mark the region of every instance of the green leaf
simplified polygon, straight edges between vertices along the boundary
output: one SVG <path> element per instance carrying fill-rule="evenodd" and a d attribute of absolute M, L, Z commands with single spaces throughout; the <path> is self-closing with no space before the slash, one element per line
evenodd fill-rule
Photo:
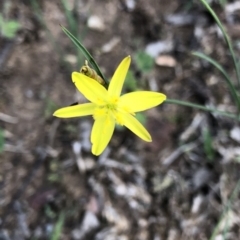
<path fill-rule="evenodd" d="M 142 51 L 140 51 L 136 53 L 134 57 L 136 64 L 139 70 L 143 72 L 148 72 L 152 70 L 154 66 L 154 60 L 151 56 L 146 53 Z"/>
<path fill-rule="evenodd" d="M 213 148 L 212 139 L 212 137 L 208 128 L 204 128 L 203 131 L 203 140 L 204 150 L 207 157 L 209 161 L 213 161 L 215 156 L 215 152 Z"/>
<path fill-rule="evenodd" d="M 59 240 L 61 236 L 62 230 L 64 224 L 65 218 L 65 214 L 62 212 L 59 217 L 57 222 L 54 228 L 51 238 L 51 240 Z"/>
<path fill-rule="evenodd" d="M 44 111 L 44 117 L 47 118 L 51 117 L 53 112 L 58 109 L 58 107 L 51 99 L 47 98 L 46 101 L 46 105 Z"/>
<path fill-rule="evenodd" d="M 10 39 L 14 38 L 16 36 L 16 32 L 20 29 L 21 25 L 21 24 L 16 21 L 9 21 L 4 23 L 3 23 L 1 27 L 1 31 L 3 36 Z"/>
<path fill-rule="evenodd" d="M 145 126 L 146 124 L 146 117 L 144 113 L 142 112 L 138 112 L 138 114 L 137 112 L 135 116 L 136 118 L 141 124 Z"/>
<path fill-rule="evenodd" d="M 136 91 L 137 87 L 137 83 L 133 72 L 132 70 L 129 70 L 126 77 L 124 84 L 124 88 L 127 89 L 128 89 L 132 91 Z"/>

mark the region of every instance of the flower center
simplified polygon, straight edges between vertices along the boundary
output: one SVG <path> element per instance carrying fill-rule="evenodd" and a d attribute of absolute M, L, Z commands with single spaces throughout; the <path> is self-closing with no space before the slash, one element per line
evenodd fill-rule
<path fill-rule="evenodd" d="M 109 102 L 106 102 L 105 107 L 107 109 L 110 111 L 116 111 L 117 110 L 118 102 L 119 98 L 113 97 L 109 97 L 111 98 L 107 101 Z"/>
<path fill-rule="evenodd" d="M 103 101 L 99 102 L 99 104 L 97 108 L 96 108 L 93 116 L 95 120 L 104 116 L 107 116 L 113 119 L 114 119 L 117 124 L 123 125 L 123 121 L 119 112 L 119 108 L 118 104 L 119 102 L 119 97 L 109 97 L 108 101 Z"/>

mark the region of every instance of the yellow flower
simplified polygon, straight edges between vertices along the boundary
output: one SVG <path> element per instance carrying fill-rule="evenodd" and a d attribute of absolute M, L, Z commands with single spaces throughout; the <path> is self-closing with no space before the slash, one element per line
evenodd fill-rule
<path fill-rule="evenodd" d="M 125 78 L 131 61 L 130 56 L 124 58 L 116 70 L 114 74 L 107 90 L 95 80 L 86 76 L 81 73 L 75 72 L 72 73 L 72 81 L 76 84 L 77 89 L 91 102 L 62 108 L 52 114 L 57 117 L 64 118 L 78 117 L 92 115 L 95 121 L 91 133 L 92 153 L 95 155 L 100 155 L 104 150 L 112 137 L 114 129 L 116 123 L 125 126 L 142 139 L 148 142 L 151 142 L 151 136 L 141 123 L 135 118 L 135 112 L 139 112 L 156 106 L 162 103 L 167 98 L 164 94 L 148 91 L 137 91 L 120 96 Z"/>

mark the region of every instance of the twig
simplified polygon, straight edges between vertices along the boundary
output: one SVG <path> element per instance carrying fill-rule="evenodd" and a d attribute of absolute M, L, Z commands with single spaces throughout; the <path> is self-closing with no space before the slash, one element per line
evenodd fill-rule
<path fill-rule="evenodd" d="M 15 124 L 19 121 L 18 120 L 16 117 L 13 117 L 4 113 L 0 112 L 0 120 L 2 120 L 2 121 L 10 123 Z"/>

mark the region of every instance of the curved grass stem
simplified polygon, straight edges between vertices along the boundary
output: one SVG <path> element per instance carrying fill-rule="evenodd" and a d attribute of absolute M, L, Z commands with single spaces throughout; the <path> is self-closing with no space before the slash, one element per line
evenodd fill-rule
<path fill-rule="evenodd" d="M 232 45 L 232 44 L 228 35 L 221 22 L 218 17 L 210 6 L 206 0 L 200 0 L 207 9 L 212 16 L 219 27 L 222 33 L 227 44 L 233 60 L 237 76 L 238 82 L 238 86 L 240 89 L 240 74 L 239 69 L 236 58 Z"/>
<path fill-rule="evenodd" d="M 206 55 L 202 53 L 198 52 L 192 52 L 193 55 L 205 60 L 211 64 L 215 67 L 222 73 L 225 78 L 227 85 L 228 83 L 228 88 L 229 88 L 233 98 L 237 106 L 238 110 L 239 113 L 240 111 L 240 98 L 238 97 L 236 89 L 233 84 L 229 75 L 221 65 L 213 59 Z"/>
<path fill-rule="evenodd" d="M 185 101 L 182 101 L 174 99 L 167 99 L 165 102 L 165 103 L 174 104 L 180 105 L 193 108 L 202 110 L 210 112 L 213 112 L 223 116 L 225 116 L 229 118 L 236 119 L 234 120 L 240 121 L 239 117 L 234 114 L 231 113 L 218 110 L 215 108 L 206 107 L 201 105 L 196 104 Z"/>

